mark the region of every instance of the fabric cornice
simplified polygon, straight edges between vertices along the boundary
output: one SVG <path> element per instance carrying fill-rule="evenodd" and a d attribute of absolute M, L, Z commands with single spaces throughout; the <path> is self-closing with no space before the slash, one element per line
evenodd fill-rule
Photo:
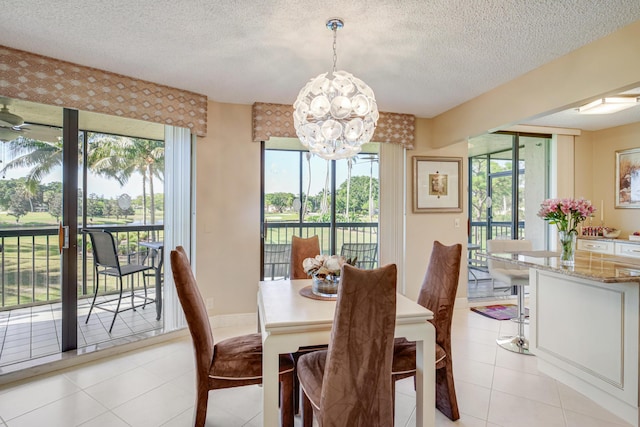
<path fill-rule="evenodd" d="M 64 61 L 10 48 L 0 45 L 0 95 L 11 98 L 85 111 L 95 112 L 187 128 L 195 135 L 205 136 L 207 131 L 207 97 L 199 94 Z"/>
<path fill-rule="evenodd" d="M 253 138 L 254 142 L 265 141 L 272 137 L 284 137 L 297 138 L 293 123 L 293 109 L 291 105 L 264 103 L 254 103 L 252 108 Z M 407 114 L 380 112 L 380 116 L 371 142 L 389 143 L 401 145 L 408 149 L 412 149 L 415 138 L 415 116 Z"/>

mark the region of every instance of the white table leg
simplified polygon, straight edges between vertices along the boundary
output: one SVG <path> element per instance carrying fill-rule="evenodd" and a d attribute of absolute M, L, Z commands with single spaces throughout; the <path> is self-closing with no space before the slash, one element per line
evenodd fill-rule
<path fill-rule="evenodd" d="M 423 340 L 416 340 L 416 427 L 428 427 L 435 426 L 435 350 L 432 343 L 435 343 L 435 327 L 429 322 L 425 322 Z M 429 349 L 429 351 L 424 350 Z"/>
<path fill-rule="evenodd" d="M 263 400 L 264 404 L 263 411 L 263 426 L 280 426 L 278 406 L 278 393 L 279 387 L 278 383 L 279 361 L 279 355 L 277 349 L 273 348 L 271 337 L 267 336 L 263 341 L 263 395 Z"/>

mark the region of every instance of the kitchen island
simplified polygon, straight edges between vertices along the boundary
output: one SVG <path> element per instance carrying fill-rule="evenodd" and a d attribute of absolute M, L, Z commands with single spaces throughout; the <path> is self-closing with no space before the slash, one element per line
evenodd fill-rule
<path fill-rule="evenodd" d="M 574 267 L 561 266 L 558 255 L 544 251 L 513 254 L 488 254 L 493 258 L 530 268 L 530 350 L 537 358 L 539 370 L 577 390 L 633 425 L 639 427 L 639 381 L 640 259 L 577 250 Z"/>

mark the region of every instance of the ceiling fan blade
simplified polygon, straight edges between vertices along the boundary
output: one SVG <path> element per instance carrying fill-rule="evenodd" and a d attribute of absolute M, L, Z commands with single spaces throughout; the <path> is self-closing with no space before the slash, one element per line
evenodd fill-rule
<path fill-rule="evenodd" d="M 30 124 L 25 124 L 20 127 L 21 135 L 28 138 L 41 141 L 56 142 L 62 139 L 62 129 L 58 127 L 54 127 L 42 125 Z"/>
<path fill-rule="evenodd" d="M 7 126 L 19 126 L 24 123 L 22 117 L 21 117 L 10 112 L 6 104 L 4 104 L 0 111 L 0 124 Z"/>
<path fill-rule="evenodd" d="M 14 129 L 10 127 L 0 126 L 0 142 L 6 142 L 11 141 L 21 136 L 21 132 Z"/>

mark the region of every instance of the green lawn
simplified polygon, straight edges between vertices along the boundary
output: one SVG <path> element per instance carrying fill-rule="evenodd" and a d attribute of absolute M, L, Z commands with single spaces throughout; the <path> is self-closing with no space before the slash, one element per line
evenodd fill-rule
<path fill-rule="evenodd" d="M 59 225 L 57 219 L 46 212 L 30 212 L 23 216 L 16 223 L 16 218 L 3 212 L 0 215 L 0 228 L 43 227 Z M 113 225 L 125 225 L 134 222 L 138 222 L 142 221 L 142 214 L 140 209 L 135 215 L 126 218 L 106 217 L 98 217 L 88 218 L 88 225 L 112 224 Z M 163 212 L 156 212 L 156 222 L 163 220 Z"/>

